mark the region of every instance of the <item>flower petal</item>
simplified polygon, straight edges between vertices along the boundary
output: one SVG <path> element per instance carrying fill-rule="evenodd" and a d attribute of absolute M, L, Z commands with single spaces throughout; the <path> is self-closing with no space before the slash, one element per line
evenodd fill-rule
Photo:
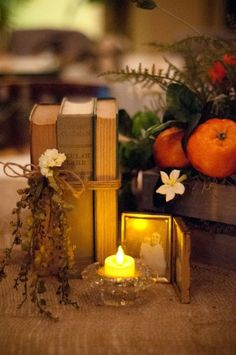
<path fill-rule="evenodd" d="M 156 193 L 159 193 L 164 195 L 168 193 L 168 192 L 171 187 L 172 186 L 166 185 L 161 185 L 156 191 Z"/>
<path fill-rule="evenodd" d="M 164 184 L 170 184 L 170 180 L 169 177 L 166 172 L 162 171 L 160 171 L 161 179 Z"/>
<path fill-rule="evenodd" d="M 178 181 L 176 180 L 178 179 L 180 174 L 180 170 L 175 169 L 171 171 L 170 176 L 170 180 Z"/>
<path fill-rule="evenodd" d="M 175 195 L 175 193 L 172 187 L 168 190 L 168 191 L 166 195 L 166 202 L 170 201 L 170 200 L 174 199 Z"/>
<path fill-rule="evenodd" d="M 182 183 L 178 182 L 173 186 L 173 189 L 175 193 L 176 194 L 180 194 L 182 195 L 185 191 L 185 187 Z"/>

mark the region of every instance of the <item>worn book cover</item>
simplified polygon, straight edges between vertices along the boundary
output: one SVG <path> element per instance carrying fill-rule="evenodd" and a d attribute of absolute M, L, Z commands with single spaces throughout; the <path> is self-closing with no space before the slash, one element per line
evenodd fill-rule
<path fill-rule="evenodd" d="M 31 159 L 31 163 L 37 166 L 39 162 L 39 158 L 47 149 L 51 149 L 56 148 L 56 126 L 57 116 L 61 105 L 51 104 L 35 104 L 29 117 L 30 121 L 30 130 L 31 136 L 30 145 Z M 53 274 L 57 272 L 58 264 L 58 254 L 55 250 L 53 241 L 50 237 L 51 226 L 50 217 L 50 210 L 48 205 L 48 212 L 44 224 L 45 228 L 50 231 L 45 236 L 44 244 L 47 250 L 50 257 L 49 268 L 45 270 L 45 274 Z"/>
<path fill-rule="evenodd" d="M 46 149 L 56 148 L 57 144 L 56 139 L 56 124 L 58 113 L 59 113 L 60 105 L 52 104 L 36 104 L 33 108 L 30 117 L 30 121 L 31 141 L 30 143 L 31 161 L 32 164 L 38 165 L 38 160 L 40 156 L 44 153 Z"/>

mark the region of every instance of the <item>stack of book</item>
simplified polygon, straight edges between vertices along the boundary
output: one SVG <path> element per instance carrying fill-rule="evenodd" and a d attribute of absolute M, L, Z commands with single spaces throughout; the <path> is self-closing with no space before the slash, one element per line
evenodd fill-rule
<path fill-rule="evenodd" d="M 107 182 L 116 180 L 118 175 L 117 166 L 117 104 L 115 99 L 98 99 L 92 98 L 84 102 L 72 102 L 65 98 L 60 105 L 52 104 L 35 104 L 30 116 L 31 136 L 31 163 L 37 165 L 39 157 L 46 149 L 56 148 L 61 152 L 65 153 L 67 158 L 64 164 L 64 168 L 72 171 L 80 176 L 84 181 Z M 107 256 L 115 253 L 117 248 L 117 230 L 118 226 L 117 189 L 113 187 L 97 189 L 95 184 L 95 190 L 86 189 L 78 200 L 65 191 L 65 198 L 74 205 L 73 211 L 68 213 L 68 217 L 71 228 L 71 241 L 76 246 L 79 270 L 96 260 L 102 264 Z"/>

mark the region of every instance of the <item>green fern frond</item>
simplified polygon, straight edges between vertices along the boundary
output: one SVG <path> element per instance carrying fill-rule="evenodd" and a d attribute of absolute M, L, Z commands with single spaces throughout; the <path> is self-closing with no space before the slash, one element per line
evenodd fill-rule
<path fill-rule="evenodd" d="M 182 70 L 180 70 L 173 65 L 170 61 L 166 60 L 169 66 L 174 70 L 178 71 L 177 78 L 182 81 L 197 94 L 202 101 L 207 101 L 211 94 L 212 86 L 208 76 L 208 71 L 214 61 L 215 60 L 221 58 L 226 53 L 236 53 L 236 39 L 225 39 L 202 36 L 196 36 L 194 37 L 189 37 L 175 43 L 162 45 L 153 43 L 152 45 L 156 47 L 160 51 L 178 54 L 183 60 L 184 64 Z"/>
<path fill-rule="evenodd" d="M 108 71 L 99 75 L 102 76 L 106 76 L 111 79 L 109 80 L 122 82 L 127 81 L 132 82 L 132 84 L 142 84 L 143 87 L 151 88 L 153 85 L 158 84 L 162 89 L 166 89 L 170 82 L 175 83 L 183 84 L 183 80 L 178 76 L 178 72 L 171 67 L 167 69 L 164 73 L 162 69 L 157 70 L 154 64 L 150 70 L 147 68 L 143 68 L 140 63 L 137 69 L 131 69 L 127 66 L 123 69 L 112 71 Z"/>
<path fill-rule="evenodd" d="M 159 69 L 153 64 L 151 68 L 144 68 L 140 63 L 137 69 L 131 69 L 127 66 L 123 69 L 101 73 L 113 81 L 117 81 L 121 82 L 128 81 L 135 85 L 136 84 L 140 84 L 145 88 L 151 89 L 154 85 L 158 85 L 161 89 L 166 90 L 170 83 L 180 84 L 184 85 L 196 94 L 198 98 L 203 104 L 211 99 L 214 94 L 212 84 L 208 72 L 215 60 L 223 59 L 223 55 L 226 53 L 231 54 L 236 52 L 236 39 L 226 39 L 201 36 L 192 36 L 171 44 L 163 44 L 151 43 L 160 52 L 176 54 L 182 58 L 183 63 L 180 69 L 166 57 L 163 57 L 167 65 L 166 69 Z"/>

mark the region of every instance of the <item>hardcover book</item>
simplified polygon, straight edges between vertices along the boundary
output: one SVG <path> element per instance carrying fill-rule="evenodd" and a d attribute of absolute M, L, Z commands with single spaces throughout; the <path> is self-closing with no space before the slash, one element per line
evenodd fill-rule
<path fill-rule="evenodd" d="M 84 102 L 73 102 L 64 97 L 57 120 L 57 145 L 59 152 L 65 153 L 67 158 L 64 165 L 65 169 L 71 170 L 80 176 L 84 180 L 93 180 L 93 128 L 94 106 L 95 100 L 92 98 Z M 71 240 L 72 244 L 76 245 L 76 254 L 78 258 L 80 269 L 94 261 L 94 219 L 93 196 L 93 191 L 86 189 L 81 195 L 79 199 L 72 198 L 69 194 L 66 197 L 69 203 L 73 204 L 73 209 L 68 215 L 69 224 L 71 225 Z"/>
<path fill-rule="evenodd" d="M 84 181 L 94 180 L 103 183 L 103 188 L 96 187 L 96 181 L 94 191 L 86 188 L 77 200 L 65 191 L 65 199 L 75 207 L 68 214 L 69 223 L 71 227 L 71 243 L 76 245 L 79 271 L 95 260 L 95 254 L 97 259 L 101 264 L 107 256 L 115 253 L 117 248 L 118 210 L 118 204 L 117 187 L 110 187 L 105 184 L 105 189 L 103 182 L 108 183 L 117 179 L 117 105 L 115 99 L 98 99 L 97 101 L 93 98 L 85 102 L 72 102 L 65 98 L 61 105 L 53 105 L 43 104 L 35 105 L 30 116 L 31 126 L 31 162 L 37 165 L 39 156 L 47 149 L 55 148 L 66 154 L 67 158 L 64 165 L 65 169 L 71 170 L 81 177 Z"/>
<path fill-rule="evenodd" d="M 98 99 L 97 101 L 95 133 L 95 178 L 98 181 L 107 181 L 117 179 L 118 170 L 117 169 L 117 104 L 115 99 Z M 111 188 L 109 189 L 97 189 L 95 192 L 95 234 L 96 238 L 95 242 L 96 250 L 96 259 L 101 263 L 103 263 L 106 257 L 116 253 L 117 248 L 118 210 L 117 190 Z"/>
<path fill-rule="evenodd" d="M 56 148 L 56 123 L 60 105 L 52 104 L 36 104 L 33 108 L 29 117 L 30 123 L 31 138 L 30 145 L 31 159 L 31 163 L 37 166 L 39 162 L 39 157 L 44 153 L 46 149 Z M 47 250 L 51 250 L 53 252 L 47 254 L 50 255 L 50 263 L 51 267 L 47 270 L 45 270 L 45 274 L 53 274 L 57 272 L 57 267 L 58 253 L 54 249 L 54 245 L 52 240 L 48 234 L 45 237 L 44 244 Z M 46 216 L 44 223 L 47 229 L 51 221 L 49 217 L 50 213 L 49 212 Z"/>
<path fill-rule="evenodd" d="M 31 143 L 30 141 L 31 161 L 32 164 L 38 165 L 38 160 L 40 156 L 44 153 L 46 149 L 51 149 L 57 147 L 56 133 L 56 124 L 58 113 L 59 113 L 60 105 L 54 104 L 36 104 L 33 108 L 30 117 Z"/>

